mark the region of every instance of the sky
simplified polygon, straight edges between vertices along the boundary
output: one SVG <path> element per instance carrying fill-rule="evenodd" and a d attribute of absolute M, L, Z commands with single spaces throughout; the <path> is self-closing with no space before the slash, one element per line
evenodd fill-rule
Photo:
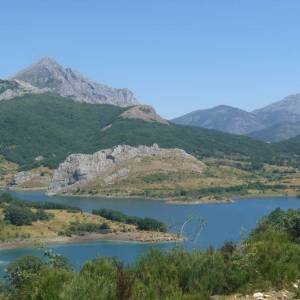
<path fill-rule="evenodd" d="M 89 78 L 114 87 L 127 87 L 135 93 L 141 103 L 152 105 L 164 117 L 169 119 L 197 109 L 202 109 L 225 104 L 248 110 L 252 110 L 278 100 L 290 94 L 300 92 L 300 1 L 284 0 L 180 0 L 53 0 L 49 1 L 35 0 L 10 0 L 1 2 L 0 33 L 0 78 L 6 78 L 22 68 L 46 56 L 56 59 L 59 63 L 79 71 Z"/>

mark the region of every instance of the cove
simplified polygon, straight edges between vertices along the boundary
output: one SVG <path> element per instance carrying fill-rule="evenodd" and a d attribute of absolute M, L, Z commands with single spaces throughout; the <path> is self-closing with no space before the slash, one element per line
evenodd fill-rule
<path fill-rule="evenodd" d="M 300 200 L 295 197 L 284 197 L 252 198 L 240 200 L 229 204 L 213 204 L 181 205 L 167 204 L 165 201 L 141 199 L 120 199 L 89 197 L 63 197 L 59 196 L 49 197 L 42 192 L 11 192 L 19 198 L 24 200 L 39 201 L 46 201 L 66 204 L 79 207 L 84 211 L 90 212 L 95 208 L 110 208 L 118 210 L 130 215 L 145 217 L 152 217 L 164 221 L 170 226 L 170 230 L 174 232 L 178 232 L 185 221 L 191 219 L 185 227 L 184 230 L 187 240 L 181 245 L 188 249 L 199 248 L 206 248 L 210 246 L 219 247 L 226 241 L 237 241 L 246 236 L 255 226 L 258 220 L 262 217 L 278 207 L 285 209 L 295 209 L 300 208 Z M 108 241 L 102 241 L 100 242 L 91 242 L 76 244 L 61 244 L 48 246 L 57 252 L 69 258 L 72 262 L 75 268 L 79 269 L 85 261 L 89 260 L 96 256 L 114 256 L 127 263 L 132 263 L 141 255 L 153 247 L 161 249 L 169 249 L 177 245 L 173 243 L 145 244 L 128 242 Z M 21 256 L 30 254 L 41 255 L 41 252 L 35 248 L 21 248 L 23 249 L 0 250 L 0 277 L 8 263 Z"/>

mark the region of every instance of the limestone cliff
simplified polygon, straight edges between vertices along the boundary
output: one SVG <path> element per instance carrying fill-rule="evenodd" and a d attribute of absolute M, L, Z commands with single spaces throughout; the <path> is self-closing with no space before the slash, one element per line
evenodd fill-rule
<path fill-rule="evenodd" d="M 126 145 L 120 145 L 110 149 L 102 150 L 90 155 L 84 154 L 71 154 L 65 161 L 59 165 L 58 169 L 54 171 L 54 174 L 48 189 L 48 194 L 67 193 L 77 193 L 80 189 L 82 193 L 103 193 L 109 186 L 111 195 L 112 189 L 121 193 L 136 194 L 133 190 L 139 186 L 140 180 L 145 179 L 143 182 L 147 185 L 158 178 L 174 178 L 174 174 L 182 174 L 185 172 L 196 174 L 201 174 L 205 166 L 202 162 L 180 149 L 161 149 L 156 143 L 152 147 L 142 146 L 134 147 Z M 121 183 L 125 181 L 126 185 Z"/>

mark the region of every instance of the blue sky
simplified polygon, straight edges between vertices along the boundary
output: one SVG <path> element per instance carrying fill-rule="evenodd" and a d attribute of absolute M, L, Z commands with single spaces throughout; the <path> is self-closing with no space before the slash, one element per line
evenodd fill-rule
<path fill-rule="evenodd" d="M 4 78 L 44 56 L 54 57 L 61 64 L 72 67 L 90 78 L 115 87 L 127 87 L 134 91 L 141 102 L 153 105 L 162 116 L 171 118 L 196 109 L 206 108 L 221 104 L 226 104 L 249 110 L 263 106 L 292 93 L 300 92 L 300 40 L 299 36 L 300 22 L 300 1 L 280 0 L 235 0 L 204 1 L 198 0 L 106 0 L 53 0 L 49 1 L 35 0 L 10 0 L 1 2 L 0 33 L 1 37 L 0 52 L 0 78 Z"/>

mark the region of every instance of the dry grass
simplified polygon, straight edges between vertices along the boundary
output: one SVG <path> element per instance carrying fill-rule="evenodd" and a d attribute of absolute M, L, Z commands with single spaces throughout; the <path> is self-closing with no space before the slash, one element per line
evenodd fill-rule
<path fill-rule="evenodd" d="M 19 167 L 15 164 L 7 161 L 3 158 L 0 155 L 0 189 L 6 187 L 7 185 L 10 181 L 12 177 L 16 172 L 18 168 Z"/>
<path fill-rule="evenodd" d="M 262 195 L 287 194 L 294 195 L 298 193 L 298 185 L 300 188 L 300 171 L 291 167 L 264 165 L 263 170 L 251 171 L 246 169 L 247 163 L 242 161 L 211 159 L 202 165 L 202 172 L 195 172 L 193 166 L 193 162 L 188 162 L 183 164 L 170 158 L 160 160 L 148 158 L 133 164 L 124 163 L 124 167 L 128 167 L 130 172 L 126 177 L 120 178 L 109 184 L 105 184 L 103 181 L 99 180 L 92 182 L 80 187 L 80 191 L 75 191 L 81 194 L 88 194 L 110 196 L 136 196 L 164 198 L 179 196 L 182 190 L 186 192 L 199 190 L 203 188 L 220 187 L 229 187 L 258 182 L 269 185 L 271 189 L 262 191 L 255 189 L 247 191 L 249 196 Z M 271 187 L 277 185 L 285 185 L 285 187 L 279 191 Z"/>
<path fill-rule="evenodd" d="M 87 213 L 77 212 L 69 212 L 65 210 L 44 210 L 48 213 L 54 216 L 48 221 L 41 221 L 33 222 L 32 225 L 17 226 L 0 223 L 0 247 L 7 248 L 15 248 L 34 244 L 42 242 L 61 242 L 99 240 L 122 240 L 148 242 L 167 241 L 176 240 L 177 237 L 168 233 L 145 231 L 138 230 L 136 226 L 111 221 L 99 216 Z M 110 226 L 111 232 L 109 233 L 92 233 L 77 237 L 75 233 L 72 237 L 62 236 L 58 233 L 67 229 L 72 222 L 99 224 L 106 223 Z M 4 218 L 3 209 L 0 209 L 0 220 Z"/>

